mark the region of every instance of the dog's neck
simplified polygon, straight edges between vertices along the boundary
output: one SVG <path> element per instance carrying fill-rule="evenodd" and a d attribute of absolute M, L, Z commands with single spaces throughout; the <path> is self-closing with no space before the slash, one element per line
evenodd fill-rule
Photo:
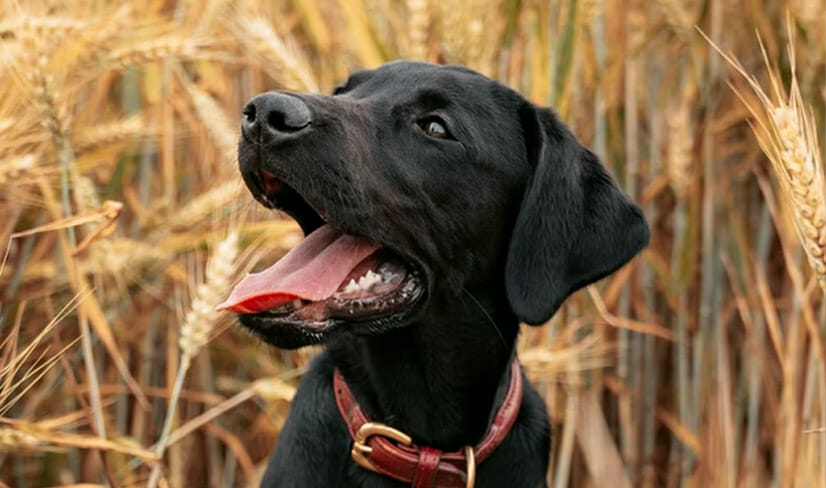
<path fill-rule="evenodd" d="M 478 309 L 484 302 L 475 303 L 465 296 L 466 307 L 457 307 L 455 302 L 451 304 L 453 323 L 441 323 L 423 318 L 407 327 L 375 337 L 342 338 L 328 345 L 328 350 L 362 408 L 371 420 L 384 423 L 411 435 L 417 444 L 434 447 L 447 451 L 474 444 L 483 437 L 509 378 L 506 372 L 511 358 L 518 329 L 517 320 L 509 317 L 491 317 Z M 432 315 L 444 317 L 444 312 Z M 484 307 L 495 310 L 502 307 Z"/>

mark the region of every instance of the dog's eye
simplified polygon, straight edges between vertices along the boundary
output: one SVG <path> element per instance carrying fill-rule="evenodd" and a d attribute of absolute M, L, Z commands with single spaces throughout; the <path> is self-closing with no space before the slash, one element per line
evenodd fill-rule
<path fill-rule="evenodd" d="M 419 121 L 419 125 L 425 133 L 427 135 L 434 138 L 445 139 L 452 139 L 452 137 L 446 126 L 445 122 L 440 117 L 431 116 Z"/>

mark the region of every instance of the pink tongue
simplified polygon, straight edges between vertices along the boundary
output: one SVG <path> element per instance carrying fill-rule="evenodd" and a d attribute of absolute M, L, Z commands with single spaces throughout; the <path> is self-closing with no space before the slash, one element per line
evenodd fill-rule
<path fill-rule="evenodd" d="M 333 295 L 351 271 L 362 261 L 377 250 L 379 246 L 365 239 L 345 234 L 325 224 L 307 236 L 303 241 L 270 267 L 258 273 L 249 274 L 238 283 L 224 302 L 217 306 L 218 310 L 228 310 L 238 313 L 256 313 L 270 309 L 299 298 L 312 301 L 323 300 Z"/>

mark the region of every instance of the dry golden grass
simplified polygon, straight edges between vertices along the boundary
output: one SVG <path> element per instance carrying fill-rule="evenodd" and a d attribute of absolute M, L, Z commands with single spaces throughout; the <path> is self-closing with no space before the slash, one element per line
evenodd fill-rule
<path fill-rule="evenodd" d="M 298 380 L 315 350 L 271 351 L 240 332 L 210 308 L 235 275 L 280 255 L 301 237 L 296 224 L 254 205 L 238 176 L 234 156 L 241 106 L 253 94 L 270 89 L 328 91 L 350 71 L 402 57 L 466 64 L 516 88 L 539 104 L 553 104 L 584 142 L 593 147 L 646 212 L 654 230 L 651 246 L 635 263 L 573 298 L 546 327 L 525 329 L 519 347 L 526 370 L 546 401 L 555 431 L 548 486 L 721 487 L 826 487 L 826 302 L 821 288 L 826 276 L 826 216 L 822 151 L 826 113 L 826 27 L 823 1 L 540 0 L 351 0 L 48 2 L 0 2 L 0 240 L 5 258 L 0 263 L 0 486 L 52 486 L 88 483 L 115 486 L 255 486 L 285 417 Z M 697 31 L 695 25 L 736 62 L 733 70 Z"/>

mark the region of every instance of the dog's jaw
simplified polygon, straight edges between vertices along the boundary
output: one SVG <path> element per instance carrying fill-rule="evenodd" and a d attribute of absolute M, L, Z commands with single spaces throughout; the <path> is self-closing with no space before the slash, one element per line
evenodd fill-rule
<path fill-rule="evenodd" d="M 341 236 L 366 249 L 366 253 L 355 259 L 334 294 L 331 290 L 323 296 L 305 297 L 297 293 L 294 297 L 274 284 L 270 287 L 259 282 L 267 278 L 269 270 L 248 277 L 238 285 L 226 302 L 218 307 L 239 313 L 240 323 L 257 337 L 274 346 L 289 349 L 326 342 L 333 334 L 348 333 L 370 336 L 404 327 L 423 305 L 427 295 L 424 274 L 413 261 L 404 258 L 390 246 L 370 243 L 358 234 L 363 230 L 346 231 L 341 229 L 352 227 L 346 220 L 339 222 L 335 211 L 322 215 L 324 204 L 320 198 L 306 198 L 288 182 L 265 170 L 247 170 L 265 165 L 260 159 L 260 151 L 240 150 L 239 155 L 245 180 L 256 199 L 266 206 L 284 211 L 294 217 L 308 236 L 305 243 L 316 233 L 324 233 Z M 248 281 L 258 281 L 256 288 L 243 293 L 235 293 Z M 278 282 L 280 277 L 274 276 L 271 281 Z M 353 244 L 343 245 L 349 249 Z"/>

